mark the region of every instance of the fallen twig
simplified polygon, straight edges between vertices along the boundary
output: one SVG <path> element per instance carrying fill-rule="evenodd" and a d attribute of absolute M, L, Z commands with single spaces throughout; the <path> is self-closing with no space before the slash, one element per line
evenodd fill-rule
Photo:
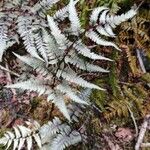
<path fill-rule="evenodd" d="M 140 53 L 139 49 L 136 49 L 137 56 L 141 69 L 143 73 L 146 73 L 146 70 L 142 59 Z"/>
<path fill-rule="evenodd" d="M 135 135 L 137 138 L 138 134 L 138 129 L 135 118 L 133 114 L 133 113 L 128 105 L 127 106 L 128 110 L 133 121 L 135 128 L 136 133 Z"/>
<path fill-rule="evenodd" d="M 7 85 L 12 84 L 12 80 L 11 77 L 10 72 L 7 71 L 6 73 L 8 82 L 7 81 Z M 11 89 L 13 94 L 12 102 L 16 101 L 15 94 L 16 96 L 16 92 L 15 89 Z M 6 69 L 9 70 L 9 68 L 7 62 L 6 63 Z"/>
<path fill-rule="evenodd" d="M 142 142 L 141 147 L 150 147 L 150 143 L 143 143 Z"/>
<path fill-rule="evenodd" d="M 137 142 L 135 146 L 135 150 L 139 150 L 142 145 L 143 139 L 148 126 L 150 118 L 150 115 L 147 115 L 145 118 L 140 130 Z"/>
<path fill-rule="evenodd" d="M 0 69 L 4 71 L 6 71 L 13 75 L 15 75 L 17 77 L 21 76 L 20 75 L 12 71 L 7 69 L 4 67 L 0 65 Z"/>

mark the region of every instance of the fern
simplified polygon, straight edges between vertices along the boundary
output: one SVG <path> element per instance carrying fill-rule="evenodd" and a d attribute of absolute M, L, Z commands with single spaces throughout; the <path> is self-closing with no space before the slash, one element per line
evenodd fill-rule
<path fill-rule="evenodd" d="M 69 13 L 69 19 L 71 23 L 71 29 L 74 34 L 78 34 L 81 29 L 79 18 L 78 18 L 75 6 L 74 0 L 70 0 L 68 11 Z"/>
<path fill-rule="evenodd" d="M 6 147 L 7 150 L 12 144 L 13 142 L 13 150 L 17 149 L 20 150 L 22 149 L 26 141 L 27 145 L 27 149 L 30 150 L 32 147 L 33 141 L 33 137 L 36 142 L 39 148 L 43 147 L 42 146 L 40 135 L 37 133 L 35 133 L 39 130 L 40 126 L 35 120 L 33 123 L 27 122 L 26 123 L 31 126 L 27 127 L 24 126 L 20 125 L 19 125 L 15 127 L 13 127 L 14 131 L 14 132 L 7 131 L 4 135 L 5 136 L 0 139 L 0 144 L 7 145 L 7 149 Z"/>
<path fill-rule="evenodd" d="M 6 49 L 6 46 L 7 42 L 6 44 L 7 40 L 7 34 L 8 30 L 7 26 L 6 26 L 2 23 L 0 26 L 0 43 L 1 47 L 0 54 L 0 62 L 2 59 L 3 54 Z"/>
<path fill-rule="evenodd" d="M 0 53 L 0 61 L 2 61 L 2 57 L 9 47 L 16 43 L 23 42 L 24 47 L 28 55 L 21 56 L 17 54 L 20 52 L 13 53 L 15 56 L 35 71 L 37 75 L 31 75 L 30 73 L 28 80 L 22 81 L 5 86 L 9 88 L 15 88 L 37 92 L 40 95 L 46 95 L 47 101 L 55 104 L 67 120 L 66 122 L 62 122 L 59 118 L 55 118 L 51 121 L 41 126 L 36 122 L 26 122 L 26 126 L 20 125 L 14 127 L 14 131 L 8 131 L 0 140 L 0 144 L 3 144 L 7 149 L 12 145 L 14 150 L 16 149 L 21 150 L 27 143 L 27 149 L 30 150 L 34 147 L 33 143 L 36 143 L 39 148 L 42 149 L 62 150 L 70 146 L 81 142 L 83 139 L 82 133 L 80 133 L 80 129 L 74 129 L 73 126 L 74 122 L 78 122 L 79 116 L 83 114 L 82 109 L 86 105 L 93 106 L 87 97 L 89 92 L 87 92 L 89 90 L 94 89 L 105 91 L 105 89 L 87 81 L 78 74 L 75 68 L 77 68 L 83 71 L 108 73 L 109 70 L 93 64 L 92 61 L 97 60 L 112 61 L 112 60 L 102 55 L 95 52 L 95 47 L 94 46 L 112 47 L 120 51 L 120 48 L 114 43 L 103 38 L 107 37 L 115 37 L 113 30 L 116 26 L 133 17 L 136 13 L 136 9 L 130 9 L 127 13 L 120 15 L 111 15 L 108 7 L 99 7 L 92 10 L 89 23 L 85 29 L 81 25 L 79 16 L 75 6 L 78 1 L 70 0 L 68 5 L 55 12 L 54 15 L 48 15 L 47 12 L 55 4 L 60 0 L 41 0 L 36 3 L 35 4 L 29 1 L 16 0 L 14 1 L 3 1 L 4 4 L 0 11 L 1 15 L 0 32 L 0 42 L 1 46 Z M 77 91 L 78 86 L 84 89 L 88 89 L 83 95 Z M 74 101 L 67 106 L 68 99 Z M 95 45 L 90 46 L 90 42 L 95 43 Z M 64 19 L 69 22 L 64 24 Z M 132 97 L 128 92 L 128 96 Z M 75 106 L 71 105 L 75 102 Z M 80 103 L 79 107 L 76 103 Z"/>
<path fill-rule="evenodd" d="M 149 57 L 150 55 L 149 50 L 150 40 L 148 24 L 149 16 L 150 11 L 148 10 L 143 10 L 142 8 L 142 10 L 138 12 L 137 16 L 130 20 L 132 21 L 128 22 L 124 22 L 122 25 L 121 23 L 121 31 L 118 36 L 121 43 L 123 43 L 129 46 L 129 49 L 126 49 L 127 57 L 128 57 L 129 65 L 132 71 L 134 77 L 135 76 L 140 76 L 140 75 L 143 71 L 144 70 L 140 66 L 142 65 L 137 66 L 137 62 L 141 63 L 140 62 L 137 58 L 140 58 L 144 52 L 145 57 Z M 135 45 L 136 45 L 136 49 L 132 47 Z M 145 69 L 147 70 L 148 67 L 146 65 Z M 137 56 L 135 55 L 134 54 L 134 53 L 138 55 Z"/>
<path fill-rule="evenodd" d="M 78 13 L 75 6 L 78 1 L 70 0 L 69 4 L 63 8 L 59 10 L 53 15 L 46 15 L 46 11 L 59 1 L 55 0 L 50 1 L 46 0 L 41 0 L 29 7 L 25 7 L 31 4 L 27 2 L 15 1 L 4 7 L 8 11 L 11 7 L 15 12 L 17 16 L 16 18 L 10 14 L 10 18 L 14 21 L 11 23 L 17 23 L 17 26 L 13 28 L 13 32 L 18 35 L 19 34 L 21 39 L 22 39 L 25 47 L 30 56 L 21 56 L 15 53 L 13 54 L 26 64 L 33 68 L 37 73 L 41 75 L 40 81 L 37 77 L 32 77 L 26 81 L 16 83 L 6 87 L 13 88 L 20 88 L 24 90 L 28 90 L 37 92 L 40 95 L 44 94 L 47 95 L 47 100 L 53 102 L 60 110 L 69 121 L 70 117 L 65 104 L 65 96 L 78 103 L 89 104 L 77 96 L 76 89 L 75 91 L 74 85 L 92 89 L 105 90 L 105 89 L 87 81 L 79 76 L 75 71 L 74 68 L 77 68 L 91 72 L 99 72 L 108 73 L 108 70 L 92 64 L 91 60 L 103 60 L 112 61 L 112 60 L 101 55 L 94 53 L 94 47 L 90 48 L 86 45 L 82 39 L 86 36 L 88 40 L 89 39 L 96 43 L 96 45 L 107 46 L 111 46 L 119 50 L 121 49 L 115 44 L 102 38 L 98 33 L 110 37 L 115 37 L 113 29 L 122 22 L 132 17 L 136 14 L 136 10 L 132 9 L 128 12 L 122 15 L 110 15 L 108 8 L 104 7 L 100 7 L 96 8 L 91 12 L 90 21 L 90 28 L 86 30 L 81 28 L 80 18 L 78 17 Z M 70 27 L 60 27 L 61 23 L 65 18 L 69 19 Z M 3 45 L 6 45 L 6 36 L 8 31 L 4 29 L 2 35 L 3 41 Z M 4 46 L 1 52 L 1 57 L 6 48 Z M 90 59 L 90 61 L 84 61 L 84 56 Z M 27 12 L 29 13 L 22 14 L 22 12 Z M 20 6 L 20 10 L 18 10 L 18 6 Z"/>
<path fill-rule="evenodd" d="M 9 33 L 9 38 L 11 37 L 15 37 L 19 32 L 20 38 L 24 40 L 24 44 L 28 52 L 34 57 L 41 59 L 40 54 L 41 54 L 43 58 L 47 63 L 47 57 L 44 51 L 49 49 L 49 47 L 46 42 L 45 44 L 46 34 L 46 28 L 48 27 L 46 17 L 46 11 L 50 9 L 53 5 L 54 4 L 58 2 L 60 0 L 54 0 L 50 1 L 46 0 L 42 0 L 37 2 L 37 3 L 33 5 L 28 2 L 30 1 L 12 1 L 8 3 L 4 1 L 4 6 L 1 10 L 2 14 L 1 18 L 1 26 L 3 33 L 1 33 L 1 39 L 2 37 L 1 43 L 3 40 L 3 47 L 1 51 L 1 57 L 7 48 L 8 47 L 6 41 L 10 41 L 8 40 L 10 39 L 6 40 L 7 34 L 8 31 Z M 59 10 L 52 16 L 48 16 L 48 21 L 51 32 L 58 44 L 60 49 L 65 49 L 68 44 L 70 44 L 70 43 L 65 35 L 63 35 L 58 27 L 56 22 L 54 21 L 62 20 L 68 17 L 70 21 L 71 27 L 70 29 L 73 34 L 79 34 L 76 36 L 79 36 L 82 32 L 78 15 L 76 11 L 75 4 L 79 1 L 75 1 L 71 0 L 69 4 L 63 8 Z M 98 22 L 98 25 L 103 24 L 104 24 L 104 29 L 101 25 L 103 32 L 99 32 L 106 35 L 114 36 L 112 29 L 113 27 L 118 25 L 122 22 L 127 20 L 128 19 L 133 17 L 136 13 L 137 12 L 133 9 L 132 9 L 128 12 L 119 16 L 113 16 L 109 14 L 109 9 L 105 7 L 98 7 L 93 10 L 90 19 L 90 23 L 95 26 Z M 109 43 L 105 45 L 101 39 L 101 43 L 99 41 L 98 43 L 106 46 L 115 46 L 110 43 Z M 6 16 L 9 21 L 4 27 Z M 36 29 L 39 33 L 38 37 L 39 36 L 37 41 L 37 34 L 35 31 Z M 16 24 L 17 22 L 17 27 L 15 26 L 11 26 L 11 24 Z M 19 38 L 13 40 L 15 44 Z M 14 14 L 11 13 L 12 8 L 14 10 Z M 25 13 L 23 16 L 23 12 L 27 12 L 29 13 Z M 105 33 L 108 32 L 108 35 Z M 116 46 L 114 47 L 118 49 Z M 100 31 L 98 28 L 97 29 Z"/>
<path fill-rule="evenodd" d="M 148 92 L 142 85 L 138 85 L 137 87 L 136 85 L 132 87 L 133 88 L 127 86 L 123 86 L 123 90 L 122 94 L 118 94 L 117 97 L 112 97 L 111 102 L 107 105 L 106 110 L 105 112 L 104 110 L 104 115 L 107 120 L 110 121 L 112 118 L 119 117 L 121 118 L 122 117 L 126 118 L 130 116 L 131 114 L 129 113 L 131 113 L 129 109 L 131 108 L 133 115 L 137 117 L 138 116 L 144 116 L 149 108 L 149 105 L 147 108 L 145 105 L 144 100 L 148 98 L 147 92 Z M 140 91 L 140 95 L 139 93 Z"/>
<path fill-rule="evenodd" d="M 109 71 L 102 68 L 98 66 L 91 64 L 90 64 L 86 62 L 85 62 L 81 59 L 76 56 L 72 57 L 74 56 L 70 57 L 66 57 L 65 60 L 66 63 L 69 63 L 76 66 L 76 67 L 80 69 L 89 71 L 90 72 L 109 72 Z"/>
<path fill-rule="evenodd" d="M 21 16 L 20 16 L 17 21 L 18 23 L 18 31 L 20 35 L 24 41 L 24 44 L 28 52 L 34 57 L 41 59 L 38 54 L 35 46 L 34 39 L 32 32 L 31 19 L 33 18 L 29 18 Z"/>
<path fill-rule="evenodd" d="M 58 150 L 63 150 L 64 148 L 69 146 L 72 145 L 73 145 L 80 142 L 81 141 L 81 137 L 80 133 L 76 131 L 72 131 L 72 133 L 70 127 L 69 127 L 64 129 L 66 130 L 64 131 L 57 135 L 57 136 L 52 143 L 51 149 L 57 150 L 60 149 Z"/>
<path fill-rule="evenodd" d="M 26 126 L 20 125 L 13 127 L 14 131 L 7 131 L 1 139 L 0 137 L 0 144 L 4 144 L 2 145 L 7 146 L 6 149 L 8 149 L 12 145 L 14 150 L 16 149 L 20 150 L 21 149 L 25 146 L 25 141 L 27 144 L 27 149 L 29 150 L 33 149 L 32 148 L 35 140 L 37 146 L 41 149 L 44 150 L 50 149 L 57 150 L 62 150 L 70 146 L 70 145 L 74 145 L 77 144 L 82 141 L 82 137 L 81 133 L 77 130 L 74 130 L 71 125 L 70 125 L 66 122 L 62 122 L 59 118 L 55 117 L 52 121 L 50 121 L 45 124 L 41 126 L 35 121 L 30 122 L 28 121 L 26 122 Z M 70 105 L 69 103 L 68 108 L 68 110 L 72 119 L 73 121 L 74 119 L 74 123 L 78 122 L 77 118 L 81 116 L 83 112 L 77 105 Z M 85 96 L 85 100 L 87 97 L 89 96 Z M 81 93 L 80 97 L 82 95 Z M 33 140 L 34 138 L 34 142 Z"/>
<path fill-rule="evenodd" d="M 105 60 L 112 61 L 110 59 L 100 55 L 98 55 L 92 52 L 91 51 L 87 46 L 83 44 L 81 40 L 80 40 L 76 42 L 75 43 L 73 46 L 77 51 L 78 53 L 83 55 L 84 56 L 94 60 Z"/>
<path fill-rule="evenodd" d="M 121 50 L 118 48 L 119 47 L 114 44 L 114 43 L 101 39 L 97 33 L 92 30 L 90 32 L 89 30 L 86 34 L 86 36 L 99 45 L 106 46 L 111 46 L 117 49 L 117 50 Z"/>

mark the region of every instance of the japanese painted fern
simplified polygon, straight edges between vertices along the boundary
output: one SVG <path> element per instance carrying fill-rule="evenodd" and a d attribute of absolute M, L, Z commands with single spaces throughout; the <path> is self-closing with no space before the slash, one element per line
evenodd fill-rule
<path fill-rule="evenodd" d="M 59 10 L 52 16 L 46 15 L 46 11 L 54 4 L 58 2 L 58 0 L 41 0 L 34 4 L 28 1 L 22 1 L 18 0 L 16 1 L 5 1 L 2 8 L 0 13 L 1 21 L 0 35 L 1 41 L 1 45 L 0 56 L 1 60 L 4 52 L 8 47 L 17 42 L 19 43 L 20 39 L 22 39 L 25 47 L 30 56 L 20 56 L 17 54 L 15 54 L 19 59 L 30 66 L 40 74 L 43 76 L 43 79 L 32 78 L 26 81 L 17 83 L 13 85 L 6 86 L 12 88 L 21 88 L 25 90 L 35 91 L 39 93 L 39 95 L 43 94 L 47 94 L 47 100 L 54 102 L 67 119 L 70 120 L 64 101 L 64 95 L 67 95 L 71 99 L 76 102 L 80 103 L 87 104 L 87 103 L 78 97 L 72 87 L 72 84 L 75 84 L 85 88 L 87 87 L 93 89 L 104 90 L 104 89 L 93 84 L 88 82 L 79 76 L 75 71 L 74 67 L 91 72 L 102 72 L 106 73 L 109 72 L 108 70 L 92 64 L 84 59 L 83 60 L 83 56 L 92 60 L 106 60 L 111 61 L 110 59 L 98 54 L 93 52 L 94 48 L 90 48 L 93 46 L 88 46 L 83 42 L 83 37 L 87 38 L 94 42 L 98 45 L 105 46 L 111 46 L 119 50 L 120 50 L 118 46 L 113 43 L 109 41 L 104 40 L 101 36 L 102 35 L 110 37 L 116 37 L 112 29 L 114 28 L 122 22 L 132 17 L 136 14 L 136 10 L 132 9 L 126 13 L 121 15 L 109 15 L 109 9 L 105 7 L 100 7 L 94 8 L 91 14 L 89 24 L 89 28 L 85 30 L 81 28 L 80 21 L 75 6 L 78 1 L 70 0 L 68 5 L 63 8 Z M 69 27 L 60 28 L 59 26 L 67 17 L 70 23 Z"/>
<path fill-rule="evenodd" d="M 40 80 L 38 77 L 31 77 L 30 79 L 7 86 L 10 88 L 19 88 L 26 90 L 34 91 L 42 95 L 42 94 L 47 95 L 47 100 L 53 102 L 68 120 L 71 120 L 68 110 L 65 104 L 66 96 L 75 102 L 83 104 L 90 104 L 86 101 L 77 95 L 76 85 L 85 88 L 102 90 L 106 90 L 81 78 L 75 70 L 78 69 L 93 72 L 100 72 L 105 73 L 109 72 L 108 70 L 91 63 L 92 60 L 99 60 L 112 61 L 112 60 L 94 52 L 94 48 L 99 45 L 107 47 L 111 46 L 118 50 L 121 50 L 117 45 L 110 41 L 103 39 L 104 36 L 109 37 L 116 37 L 112 30 L 121 23 L 131 18 L 136 14 L 136 10 L 132 9 L 126 13 L 121 15 L 111 15 L 109 12 L 109 8 L 105 7 L 98 7 L 93 9 L 90 16 L 88 28 L 84 29 L 81 26 L 77 11 L 75 7 L 78 1 L 70 0 L 69 4 L 63 8 L 55 12 L 54 15 L 47 15 L 47 10 L 60 0 L 41 0 L 36 3 L 32 3 L 31 1 L 13 0 L 14 1 L 6 0 L 2 4 L 3 6 L 0 10 L 0 61 L 3 61 L 3 56 L 7 49 L 16 43 L 23 41 L 24 46 L 29 55 L 20 56 L 16 53 L 13 54 L 26 64 L 33 68 L 40 76 Z M 26 140 L 29 149 L 31 149 L 32 141 L 33 136 L 40 149 L 42 144 L 40 137 L 42 137 L 44 133 L 40 134 L 41 128 L 36 122 L 36 128 L 31 129 L 21 126 L 14 128 L 14 134 L 10 132 L 7 132 L 1 142 L 9 147 L 13 141 L 14 143 L 14 149 L 21 149 Z M 81 141 L 81 135 L 76 131 L 71 132 L 70 127 L 68 126 L 65 128 L 57 130 L 53 128 L 47 130 L 52 133 L 52 143 L 50 144 L 53 150 L 57 149 L 59 145 L 61 150 L 67 146 Z M 55 140 L 53 142 L 53 137 L 55 137 L 58 130 L 62 134 L 58 134 Z M 64 24 L 63 20 L 69 20 L 69 25 Z M 64 143 L 66 144 L 57 145 L 58 141 Z M 59 123 L 59 119 L 55 119 L 54 124 L 58 121 Z M 79 137 L 74 139 L 75 136 Z M 88 39 L 86 41 L 82 39 Z"/>
<path fill-rule="evenodd" d="M 39 149 L 44 150 L 62 150 L 71 145 L 77 144 L 78 143 L 82 141 L 86 136 L 85 134 L 80 132 L 80 127 L 77 131 L 77 129 L 73 129 L 73 125 L 74 123 L 78 123 L 78 119 L 83 112 L 78 106 L 74 104 L 72 105 L 68 105 L 69 114 L 71 115 L 72 123 L 73 124 L 69 124 L 66 122 L 61 121 L 58 117 L 56 117 L 51 121 L 41 126 L 40 125 L 37 121 L 27 121 L 26 120 L 25 125 L 18 125 L 14 127 L 13 126 L 13 131 L 7 131 L 4 135 L 0 140 L 0 144 L 7 145 L 6 149 L 10 148 L 11 147 L 15 150 L 21 150 L 25 145 L 26 143 L 27 147 L 27 150 L 31 150 L 35 144 L 34 145 L 34 141 L 37 145 Z"/>

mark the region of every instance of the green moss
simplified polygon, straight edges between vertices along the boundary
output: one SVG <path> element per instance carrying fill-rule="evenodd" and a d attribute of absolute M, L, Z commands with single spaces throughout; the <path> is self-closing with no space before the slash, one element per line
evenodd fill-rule
<path fill-rule="evenodd" d="M 103 112 L 104 109 L 104 105 L 106 104 L 107 94 L 105 91 L 95 90 L 94 89 L 91 95 L 91 100 L 95 103 L 100 107 Z M 103 86 L 103 80 L 99 79 L 96 79 L 94 82 L 95 84 L 101 87 Z"/>
<path fill-rule="evenodd" d="M 36 107 L 37 109 L 37 107 L 40 103 L 41 100 L 37 97 L 35 98 L 33 98 L 30 102 L 31 106 L 31 110 L 34 110 Z"/>
<path fill-rule="evenodd" d="M 150 73 L 145 73 L 142 77 L 142 79 L 148 83 L 150 83 Z"/>
<path fill-rule="evenodd" d="M 119 95 L 119 91 L 118 87 L 119 87 L 118 83 L 118 79 L 116 69 L 117 67 L 115 61 L 117 59 L 118 55 L 118 52 L 114 51 L 112 53 L 112 60 L 114 60 L 114 62 L 111 63 L 111 66 L 109 76 L 108 83 L 110 84 L 113 96 L 117 96 L 118 93 Z"/>

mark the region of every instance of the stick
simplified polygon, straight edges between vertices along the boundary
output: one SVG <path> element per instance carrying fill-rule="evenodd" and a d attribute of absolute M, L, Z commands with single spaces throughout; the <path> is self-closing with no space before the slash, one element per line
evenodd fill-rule
<path fill-rule="evenodd" d="M 142 145 L 143 139 L 146 131 L 149 123 L 150 115 L 147 115 L 145 118 L 140 130 L 139 135 L 137 142 L 135 146 L 135 150 L 139 150 L 141 145 Z"/>
<path fill-rule="evenodd" d="M 133 114 L 133 113 L 128 105 L 127 106 L 128 110 L 133 121 L 135 128 L 136 133 L 135 135 L 137 138 L 138 134 L 138 129 L 135 118 Z"/>
<path fill-rule="evenodd" d="M 150 143 L 143 143 L 142 142 L 141 147 L 150 147 Z"/>
<path fill-rule="evenodd" d="M 12 71 L 7 69 L 4 67 L 0 65 L 0 69 L 8 72 L 11 73 L 11 74 L 16 76 L 19 77 L 20 75 Z"/>
<path fill-rule="evenodd" d="M 9 72 L 6 73 L 7 77 L 8 80 L 7 85 L 12 84 L 12 81 L 11 76 Z M 13 94 L 12 102 L 16 101 L 15 94 L 16 96 L 16 92 L 15 89 L 11 89 Z M 6 69 L 9 70 L 9 68 L 7 62 L 6 63 Z"/>
<path fill-rule="evenodd" d="M 143 73 L 146 73 L 146 71 L 143 61 L 141 57 L 140 52 L 137 48 L 136 50 L 137 56 L 141 69 Z"/>

